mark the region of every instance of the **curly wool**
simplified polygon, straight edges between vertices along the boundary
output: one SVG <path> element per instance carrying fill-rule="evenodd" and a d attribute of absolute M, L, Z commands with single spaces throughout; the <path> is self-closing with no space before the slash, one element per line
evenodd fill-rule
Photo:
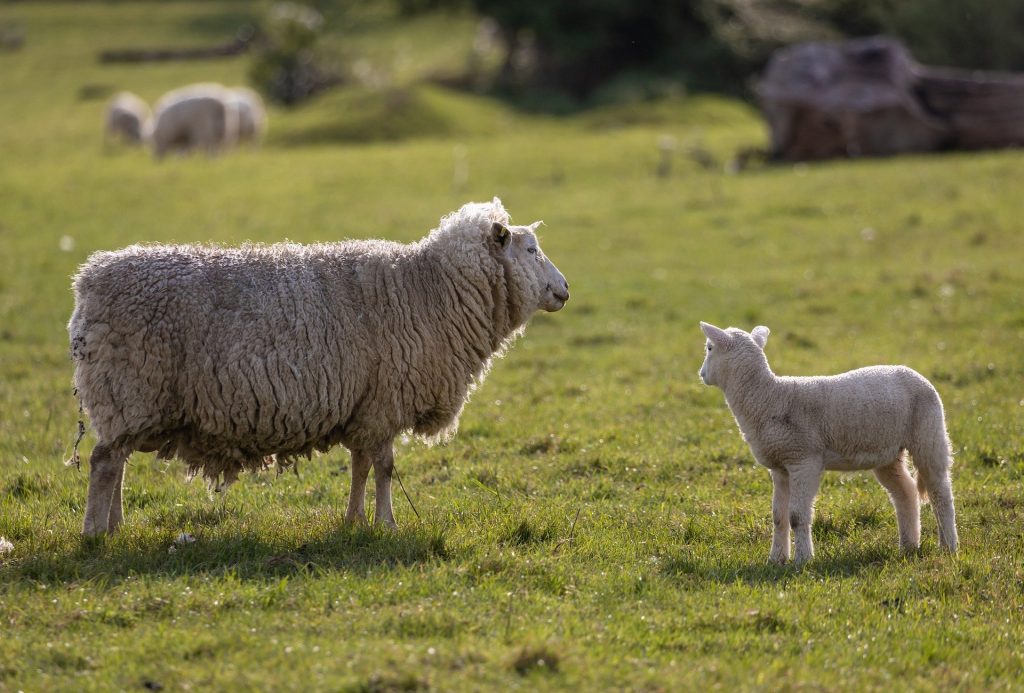
<path fill-rule="evenodd" d="M 162 458 L 178 457 L 213 482 L 231 482 L 241 470 L 283 464 L 340 443 L 350 448 L 384 444 L 407 429 L 430 441 L 453 434 L 468 395 L 486 374 L 491 362 L 521 331 L 530 313 L 514 270 L 503 263 L 493 245 L 480 242 L 493 222 L 508 223 L 508 215 L 496 200 L 494 204 L 468 205 L 446 218 L 429 236 L 411 245 L 377 240 L 302 245 L 290 243 L 238 247 L 140 245 L 92 255 L 73 280 L 76 306 L 69 325 L 76 387 L 99 439 L 117 449 L 157 451 Z"/>

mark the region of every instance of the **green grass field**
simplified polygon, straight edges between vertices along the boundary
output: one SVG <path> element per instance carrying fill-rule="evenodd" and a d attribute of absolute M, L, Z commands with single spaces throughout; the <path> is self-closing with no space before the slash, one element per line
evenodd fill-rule
<path fill-rule="evenodd" d="M 427 16 L 404 28 L 386 11 L 348 18 L 345 50 L 394 78 L 384 92 L 354 85 L 293 111 L 271 110 L 271 135 L 262 149 L 156 163 L 143 151 L 102 147 L 101 123 L 107 89 L 129 89 L 152 101 L 168 88 L 199 79 L 244 83 L 247 60 L 117 66 L 97 63 L 100 48 L 217 42 L 249 11 L 248 3 L 41 3 L 0 5 L 0 20 L 25 26 L 26 47 L 0 57 L 0 533 L 15 545 L 0 561 L 0 690 L 219 689 L 365 690 L 600 689 L 1019 689 L 1024 683 L 1024 287 L 1022 153 L 1017 151 L 760 168 L 729 176 L 723 165 L 739 147 L 762 145 L 766 134 L 752 109 L 709 97 L 618 107 L 557 119 L 515 112 L 502 103 L 429 86 L 425 76 L 460 67 L 472 38 L 472 18 Z M 456 438 L 444 447 L 399 440 L 395 461 L 420 517 L 396 488 L 397 533 L 343 526 L 349 458 L 342 448 L 300 466 L 299 474 L 246 476 L 223 497 L 212 501 L 200 482 L 185 483 L 181 466 L 136 453 L 126 474 L 126 528 L 110 539 L 86 542 L 79 537 L 88 474 L 65 466 L 78 421 L 65 328 L 72 306 L 69 277 L 91 252 L 141 241 L 317 241 L 354 237 L 419 238 L 459 204 L 500 196 L 519 224 L 543 218 L 543 248 L 571 282 L 573 298 L 561 313 L 539 316 L 472 398 Z M 818 556 L 803 569 L 769 567 L 771 481 L 756 465 L 717 390 L 699 384 L 703 342 L 697 323 L 773 328 L 767 356 L 780 374 L 832 373 L 875 363 L 905 363 L 932 379 L 944 399 L 956 455 L 954 478 L 962 550 L 955 558 L 939 552 L 931 508 L 925 508 L 921 553 L 900 556 L 893 510 L 871 474 L 825 476 L 813 531 Z M 680 144 L 670 179 L 656 177 L 659 138 L 669 134 Z M 707 150 L 719 163 L 705 170 L 685 150 Z M 170 550 L 181 531 L 197 542 Z M 469 177 L 454 180 L 457 159 Z"/>

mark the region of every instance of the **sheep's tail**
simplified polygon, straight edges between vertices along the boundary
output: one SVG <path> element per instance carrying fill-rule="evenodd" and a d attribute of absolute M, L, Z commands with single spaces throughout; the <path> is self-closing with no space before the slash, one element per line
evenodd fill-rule
<path fill-rule="evenodd" d="M 80 460 L 79 447 L 86 431 L 84 420 L 84 409 L 82 401 L 77 388 L 74 388 L 74 394 L 79 403 L 78 411 L 79 415 L 77 425 L 77 436 L 74 442 L 71 455 L 69 459 L 64 462 L 66 466 L 73 466 L 80 471 Z"/>

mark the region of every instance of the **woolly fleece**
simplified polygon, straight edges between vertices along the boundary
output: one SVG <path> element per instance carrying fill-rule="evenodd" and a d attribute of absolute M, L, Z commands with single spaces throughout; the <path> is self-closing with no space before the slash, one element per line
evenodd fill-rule
<path fill-rule="evenodd" d="M 425 239 L 409 244 L 375 240 L 312 244 L 245 245 L 241 247 L 138 245 L 92 255 L 74 278 L 75 308 L 69 324 L 75 385 L 98 439 L 94 460 L 124 460 L 132 450 L 157 451 L 161 458 L 177 457 L 213 482 L 230 482 L 244 469 L 260 469 L 342 444 L 352 450 L 385 457 L 396 434 L 409 429 L 430 442 L 453 435 L 467 397 L 538 309 L 558 311 L 568 299 L 568 283 L 539 249 L 532 227 L 507 227 L 510 217 L 496 197 L 492 203 L 468 204 L 445 218 Z M 104 531 L 108 521 L 100 504 L 100 516 L 87 521 L 86 533 Z"/>

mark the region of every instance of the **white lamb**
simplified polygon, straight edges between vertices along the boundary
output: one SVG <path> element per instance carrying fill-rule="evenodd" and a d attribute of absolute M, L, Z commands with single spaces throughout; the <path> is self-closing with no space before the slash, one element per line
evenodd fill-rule
<path fill-rule="evenodd" d="M 751 333 L 735 328 L 724 330 L 703 322 L 699 324 L 707 338 L 706 357 L 699 375 L 705 384 L 719 387 L 758 463 L 770 469 L 774 487 L 772 506 L 774 531 L 769 561 L 785 563 L 790 557 L 790 527 L 795 535 L 795 561 L 802 564 L 813 556 L 811 529 L 813 507 L 823 470 L 873 470 L 880 484 L 887 490 L 896 512 L 901 550 L 916 550 L 920 543 L 920 502 L 930 496 L 938 524 L 939 540 L 944 548 L 955 553 L 958 541 L 950 476 L 952 460 L 941 398 L 926 378 L 906 366 L 872 366 L 833 376 L 803 377 L 776 376 L 771 370 L 763 351 L 770 329 L 759 325 Z M 912 457 L 917 471 L 917 483 L 906 467 L 907 452 Z"/>
<path fill-rule="evenodd" d="M 188 152 L 195 149 L 200 149 L 211 155 L 232 147 L 236 144 L 239 130 L 239 111 L 238 102 L 232 91 L 218 84 L 203 83 L 186 86 L 167 93 L 157 103 L 154 109 L 154 122 L 151 140 L 154 156 L 159 160 L 169 151 Z"/>
<path fill-rule="evenodd" d="M 151 125 L 151 110 L 144 100 L 130 92 L 119 92 L 108 104 L 105 120 L 105 136 L 108 140 L 117 139 L 129 144 L 140 144 L 148 138 Z"/>
<path fill-rule="evenodd" d="M 249 143 L 257 144 L 262 141 L 267 129 L 267 116 L 263 101 L 259 94 L 253 90 L 246 87 L 235 87 L 228 90 L 235 102 L 238 112 L 238 128 L 237 139 L 240 144 Z"/>

